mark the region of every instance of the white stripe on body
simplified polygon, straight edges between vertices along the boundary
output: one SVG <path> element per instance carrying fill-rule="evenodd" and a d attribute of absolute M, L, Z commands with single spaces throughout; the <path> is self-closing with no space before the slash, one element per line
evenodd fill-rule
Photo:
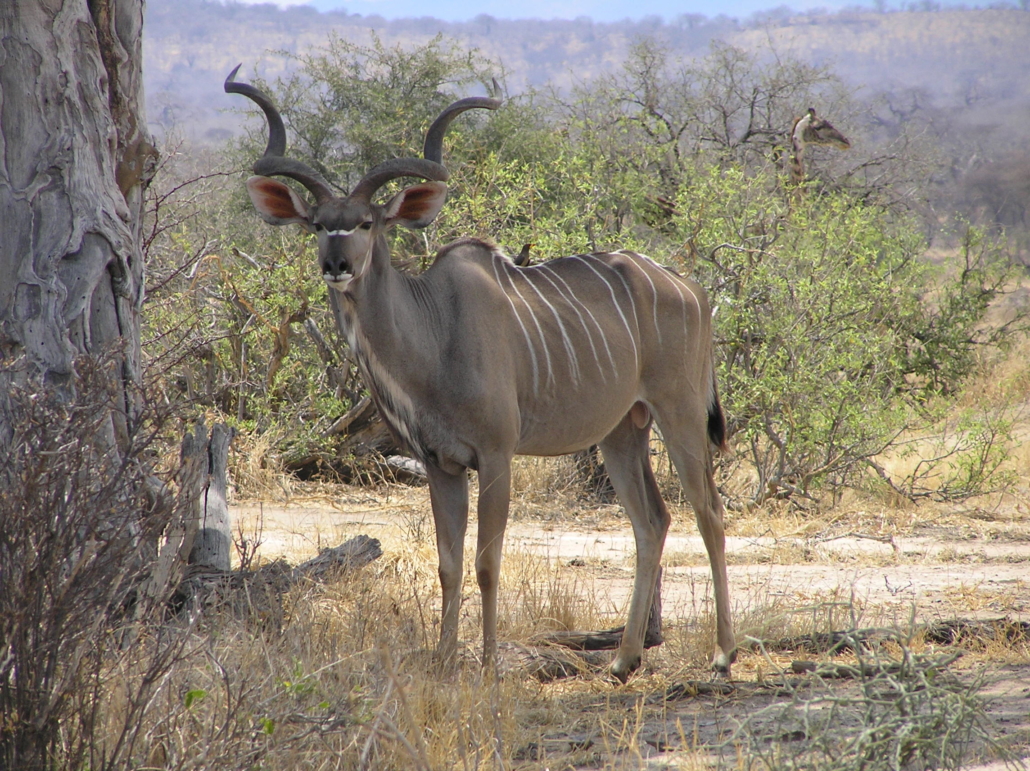
<path fill-rule="evenodd" d="M 534 310 L 516 286 L 513 278 L 509 272 L 509 265 L 502 263 L 502 270 L 508 281 L 509 285 L 529 312 L 537 331 L 543 346 L 544 354 L 547 367 L 547 384 L 551 386 L 556 386 L 556 382 L 554 377 L 552 361 L 546 337 Z M 510 296 L 508 301 L 511 302 Z M 512 264 L 511 268 L 515 268 Z"/>
<path fill-rule="evenodd" d="M 698 354 L 698 347 L 701 343 L 699 335 L 690 335 L 688 309 L 688 302 L 683 290 L 688 293 L 700 319 L 701 315 L 700 301 L 692 289 L 684 282 L 679 280 L 678 276 L 646 255 L 636 254 L 641 258 L 652 264 L 665 279 L 670 283 L 680 296 L 683 313 L 684 337 L 684 366 Z M 690 351 L 687 347 L 692 340 L 694 344 L 694 350 Z"/>
<path fill-rule="evenodd" d="M 505 261 L 500 268 L 494 263 L 495 278 L 506 296 L 520 326 L 530 352 L 534 371 L 534 393 L 538 394 L 541 377 L 540 365 L 532 336 L 511 295 L 512 291 L 529 312 L 544 349 L 547 368 L 546 385 L 555 386 L 555 377 L 548 342 L 536 311 L 518 286 L 512 272 L 525 279 L 557 321 L 575 385 L 581 384 L 582 371 L 575 345 L 555 301 L 551 301 L 535 283 L 536 279 L 544 279 L 575 314 L 586 336 L 603 382 L 608 381 L 591 325 L 600 335 L 612 370 L 618 378 L 617 365 L 605 331 L 589 305 L 581 300 L 565 277 L 549 263 L 543 263 L 528 269 L 509 270 L 510 261 L 499 255 Z M 657 307 L 659 297 L 656 284 L 648 269 L 649 264 L 672 286 L 679 298 L 683 320 L 684 368 L 696 356 L 701 342 L 698 335 L 691 334 L 691 305 L 700 316 L 700 302 L 694 291 L 675 274 L 648 256 L 627 250 L 612 253 L 627 257 L 647 281 L 652 293 L 652 319 L 660 346 L 664 343 Z M 604 283 L 630 340 L 636 365 L 641 365 L 637 340 L 640 332 L 638 313 L 633 292 L 626 278 L 600 256 L 590 255 L 574 255 L 567 258 L 579 261 Z M 594 261 L 618 275 L 630 302 L 637 334 L 633 330 L 614 290 L 614 283 Z M 507 285 L 503 283 L 500 275 L 503 270 Z"/>
<path fill-rule="evenodd" d="M 491 262 L 498 285 L 511 307 L 513 314 L 517 320 L 525 338 L 526 344 L 530 354 L 533 373 L 534 394 L 539 394 L 539 367 L 536 352 L 527 329 L 509 295 L 504 289 L 498 270 L 498 265 L 495 258 Z M 495 252 L 491 257 L 500 258 Z"/>
<path fill-rule="evenodd" d="M 521 271 L 515 274 L 524 277 L 529 285 L 541 300 L 550 310 L 557 322 L 562 335 L 563 344 L 569 359 L 571 373 L 576 386 L 580 385 L 580 369 L 576 352 L 560 315 L 552 304 L 535 285 L 533 279 L 536 274 L 530 274 L 525 271 Z"/>
<path fill-rule="evenodd" d="M 577 307 L 577 303 L 586 311 L 600 334 L 613 370 L 617 373 L 617 369 L 603 329 L 588 307 L 577 298 L 572 289 L 562 276 L 554 271 L 548 264 L 543 264 L 534 267 L 538 275 L 548 280 L 562 298 L 577 315 L 581 325 L 586 333 L 592 350 L 593 355 L 603 382 L 607 382 L 605 371 L 600 361 L 598 352 L 589 327 L 583 315 Z M 551 274 L 563 284 L 568 294 L 551 278 Z"/>
<path fill-rule="evenodd" d="M 631 307 L 631 312 L 637 332 L 637 339 L 640 339 L 640 324 L 636 306 L 634 294 L 622 273 L 597 256 L 598 255 L 584 255 L 584 257 L 591 257 L 612 272 L 616 274 L 623 286 L 627 294 Z M 615 253 L 605 253 L 610 255 Z"/>
<path fill-rule="evenodd" d="M 642 268 L 633 260 L 633 265 L 638 268 L 647 280 L 651 288 L 653 301 L 652 305 L 653 311 L 653 321 L 656 331 L 659 345 L 663 344 L 662 332 L 658 320 L 657 307 L 658 297 L 656 288 L 654 283 L 647 271 Z M 627 250 L 619 250 L 618 253 L 631 258 L 650 259 L 641 254 Z"/>
<path fill-rule="evenodd" d="M 637 348 L 636 342 L 625 315 L 619 304 L 611 284 L 605 277 L 588 262 L 585 255 L 574 255 L 570 259 L 578 260 L 588 267 L 607 287 L 611 296 L 613 303 L 618 311 L 627 332 L 633 350 L 635 363 L 635 367 L 639 372 L 639 354 Z"/>

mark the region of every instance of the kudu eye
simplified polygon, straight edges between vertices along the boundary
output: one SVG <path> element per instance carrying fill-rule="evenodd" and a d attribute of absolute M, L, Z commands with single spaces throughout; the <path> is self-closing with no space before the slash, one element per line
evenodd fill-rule
<path fill-rule="evenodd" d="M 319 232 L 325 230 L 325 228 L 321 223 L 315 222 L 314 224 L 313 222 L 313 227 L 316 232 Z"/>
<path fill-rule="evenodd" d="M 364 230 L 368 230 L 371 229 L 372 225 L 372 221 L 363 221 L 360 225 L 359 227 Z"/>

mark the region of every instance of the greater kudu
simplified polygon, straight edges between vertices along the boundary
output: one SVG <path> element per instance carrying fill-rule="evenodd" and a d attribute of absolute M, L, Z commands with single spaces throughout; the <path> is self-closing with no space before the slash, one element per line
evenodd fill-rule
<path fill-rule="evenodd" d="M 348 341 L 384 420 L 426 467 L 436 530 L 443 600 L 439 653 L 445 661 L 456 655 L 464 541 L 468 515 L 468 469 L 476 469 L 479 478 L 477 576 L 482 598 L 484 665 L 495 662 L 498 585 L 502 542 L 508 514 L 512 459 L 515 454 L 560 455 L 599 443 L 613 484 L 631 520 L 637 547 L 636 572 L 627 623 L 611 672 L 623 682 L 641 661 L 644 633 L 670 517 L 655 480 L 649 458 L 650 426 L 656 419 L 696 516 L 711 562 L 717 612 L 716 668 L 727 673 L 735 653 L 726 574 L 722 506 L 712 473 L 712 451 L 724 444 L 725 425 L 714 378 L 709 306 L 703 289 L 645 257 L 629 251 L 575 255 L 520 269 L 492 243 L 466 237 L 444 247 L 426 272 L 414 278 L 393 269 L 385 234 L 391 226 L 424 227 L 434 219 L 445 201 L 448 172 L 441 162 L 442 137 L 452 119 L 467 108 L 497 109 L 499 100 L 466 98 L 448 107 L 428 130 L 423 157 L 389 160 L 367 172 L 349 195 L 337 196 L 318 172 L 285 156 L 284 124 L 271 100 L 250 85 L 233 82 L 236 69 L 225 82 L 225 91 L 245 94 L 263 109 L 269 124 L 270 142 L 246 184 L 256 209 L 271 225 L 298 223 L 317 235 L 319 260 L 339 328 Z M 400 191 L 383 204 L 372 203 L 373 194 L 387 181 L 406 176 L 428 180 Z M 315 197 L 313 205 L 270 174 L 294 178 Z"/>

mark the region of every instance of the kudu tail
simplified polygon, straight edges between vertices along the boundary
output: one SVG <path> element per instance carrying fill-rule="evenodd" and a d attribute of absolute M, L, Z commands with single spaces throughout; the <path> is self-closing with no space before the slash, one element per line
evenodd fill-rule
<path fill-rule="evenodd" d="M 727 447 L 727 423 L 721 405 L 718 392 L 718 388 L 713 367 L 710 377 L 710 390 L 707 411 L 707 430 L 710 441 L 715 451 L 725 451 Z"/>

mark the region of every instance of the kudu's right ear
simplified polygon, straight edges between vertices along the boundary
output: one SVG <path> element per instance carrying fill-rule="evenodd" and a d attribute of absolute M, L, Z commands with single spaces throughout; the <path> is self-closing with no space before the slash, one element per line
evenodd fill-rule
<path fill-rule="evenodd" d="M 311 228 L 311 207 L 294 190 L 278 180 L 262 176 L 251 176 L 246 183 L 247 190 L 256 209 L 263 219 L 273 225 L 300 224 L 307 228 Z"/>

